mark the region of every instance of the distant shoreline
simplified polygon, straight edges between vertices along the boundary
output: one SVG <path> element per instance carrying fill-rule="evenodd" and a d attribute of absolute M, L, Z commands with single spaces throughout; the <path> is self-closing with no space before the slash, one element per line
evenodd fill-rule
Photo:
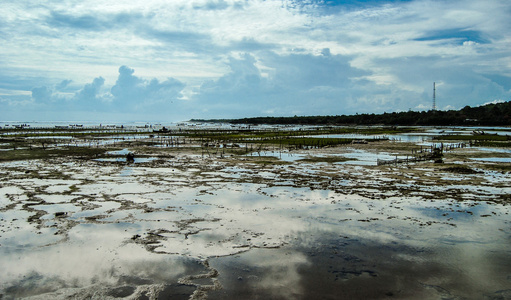
<path fill-rule="evenodd" d="M 467 106 L 460 110 L 454 110 L 444 111 L 434 110 L 418 112 L 414 111 L 377 114 L 366 114 L 327 116 L 304 116 L 282 117 L 257 117 L 234 119 L 211 119 L 207 120 L 199 119 L 193 119 L 189 121 L 194 122 L 226 123 L 237 124 L 302 125 L 372 125 L 395 126 L 511 126 L 511 101 L 501 103 L 489 104 L 483 106 L 473 107 Z"/>

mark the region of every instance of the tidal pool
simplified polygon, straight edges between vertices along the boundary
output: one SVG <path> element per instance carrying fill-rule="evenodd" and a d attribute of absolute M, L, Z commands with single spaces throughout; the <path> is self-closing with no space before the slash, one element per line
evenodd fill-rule
<path fill-rule="evenodd" d="M 126 157 L 113 157 L 111 158 L 101 158 L 95 159 L 96 161 L 105 162 L 126 162 Z M 134 159 L 134 163 L 144 163 L 153 161 L 157 158 L 151 157 L 147 158 L 141 157 L 135 157 Z"/>
<path fill-rule="evenodd" d="M 372 164 L 308 163 L 293 159 L 306 154 L 286 158 L 286 165 L 260 163 L 245 156 L 241 159 L 217 158 L 185 155 L 174 157 L 155 166 L 133 164 L 128 167 L 115 162 L 59 158 L 23 163 L 0 163 L 0 267 L 0 298 L 71 299 L 313 299 L 505 299 L 511 296 L 511 224 L 509 200 L 509 173 L 492 171 L 454 174 L 430 163 L 414 168 L 407 166 L 380 167 Z M 360 161 L 369 161 L 389 153 L 369 154 L 362 150 L 344 150 L 355 154 Z"/>
<path fill-rule="evenodd" d="M 247 156 L 266 157 L 274 157 L 280 159 L 280 160 L 290 162 L 302 159 L 306 156 L 303 154 L 295 153 L 287 151 L 261 151 L 259 152 L 253 152 L 249 154 L 245 155 Z"/>
<path fill-rule="evenodd" d="M 496 162 L 507 163 L 511 163 L 511 157 L 486 157 L 482 158 L 471 158 L 474 160 L 486 162 Z"/>

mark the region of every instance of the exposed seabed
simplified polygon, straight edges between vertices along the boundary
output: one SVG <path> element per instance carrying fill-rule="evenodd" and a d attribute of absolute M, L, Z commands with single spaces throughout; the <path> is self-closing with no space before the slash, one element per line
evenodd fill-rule
<path fill-rule="evenodd" d="M 117 159 L 88 160 L 66 157 L 0 163 L 0 298 L 62 299 L 329 299 L 511 299 L 511 262 L 510 173 L 490 168 L 495 162 L 471 160 L 473 149 L 462 149 L 441 165 L 426 162 L 409 165 L 381 166 L 366 162 L 375 160 L 378 155 L 363 146 L 337 147 L 285 154 L 285 159 L 278 159 L 279 154 L 211 157 L 192 151 L 176 151 L 172 157 L 144 159 L 131 164 Z M 305 157 L 339 156 L 344 153 L 359 160 L 334 163 L 299 160 Z"/>

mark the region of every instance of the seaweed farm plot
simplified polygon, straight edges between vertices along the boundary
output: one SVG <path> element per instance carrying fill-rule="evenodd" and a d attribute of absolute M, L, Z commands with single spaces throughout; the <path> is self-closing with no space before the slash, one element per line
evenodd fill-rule
<path fill-rule="evenodd" d="M 185 137 L 191 141 L 176 147 L 156 147 L 149 141 L 128 141 L 115 147 L 107 145 L 92 149 L 22 150 L 23 156 L 0 153 L 4 159 L 0 161 L 0 299 L 262 299 L 506 299 L 511 297 L 511 205 L 510 167 L 499 161 L 472 159 L 488 157 L 508 157 L 510 153 L 503 148 L 460 148 L 444 153 L 442 165 L 429 161 L 412 164 L 376 165 L 376 159 L 406 155 L 418 145 L 384 140 L 363 144 L 339 144 L 322 147 L 283 147 L 280 138 L 259 138 L 253 144 L 222 134 L 216 142 L 210 137 Z M 135 162 L 129 163 L 124 156 L 135 152 Z M 224 147 L 222 139 L 226 145 L 245 142 L 238 147 Z M 216 147 L 204 147 L 206 141 Z"/>

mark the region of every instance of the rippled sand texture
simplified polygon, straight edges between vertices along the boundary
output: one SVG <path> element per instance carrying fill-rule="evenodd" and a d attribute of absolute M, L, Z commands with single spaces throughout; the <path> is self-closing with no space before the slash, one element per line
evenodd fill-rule
<path fill-rule="evenodd" d="M 473 172 L 469 174 L 430 163 L 396 166 L 302 161 L 298 159 L 268 160 L 251 156 L 217 158 L 183 152 L 171 158 L 148 160 L 129 165 L 116 159 L 101 161 L 65 158 L 0 163 L 0 299 L 28 297 L 35 299 L 74 298 L 79 299 L 203 299 L 418 299 L 509 299 L 511 295 L 511 260 L 510 173 L 478 168 L 482 162 L 474 161 Z M 331 155 L 336 149 L 329 149 L 330 153 L 318 152 L 311 155 Z M 353 150 L 351 155 L 360 156 L 363 150 Z"/>

